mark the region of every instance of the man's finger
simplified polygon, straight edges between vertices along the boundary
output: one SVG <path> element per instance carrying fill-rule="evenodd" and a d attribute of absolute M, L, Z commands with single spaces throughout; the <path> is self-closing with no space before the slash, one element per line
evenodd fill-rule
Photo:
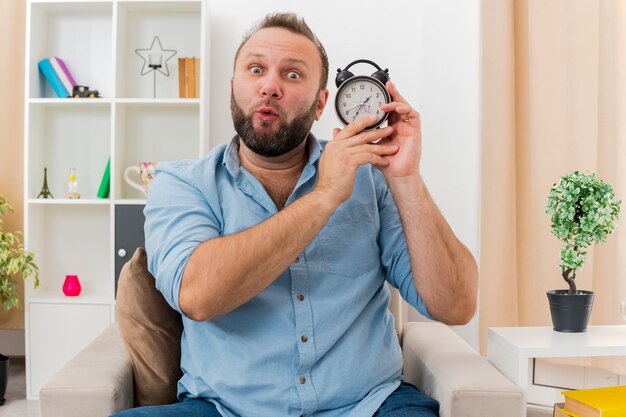
<path fill-rule="evenodd" d="M 419 118 L 419 113 L 414 109 L 405 103 L 399 102 L 393 102 L 391 103 L 380 105 L 380 109 L 386 112 L 392 113 L 393 112 L 397 113 L 400 117 L 415 118 Z"/>
<path fill-rule="evenodd" d="M 393 103 L 385 104 L 380 106 L 381 110 L 385 111 L 389 113 L 389 124 L 393 124 L 399 121 L 410 122 L 410 126 L 419 127 L 421 126 L 420 116 L 417 111 L 406 104 L 398 102 L 391 102 Z"/>
<path fill-rule="evenodd" d="M 333 139 L 335 139 L 337 135 L 341 132 L 341 129 L 337 128 L 334 128 L 333 131 Z"/>
<path fill-rule="evenodd" d="M 362 153 L 372 153 L 380 156 L 385 155 L 391 155 L 395 154 L 398 150 L 398 146 L 394 144 L 379 145 L 379 143 L 375 144 L 365 144 L 350 148 L 353 154 Z"/>
<path fill-rule="evenodd" d="M 361 166 L 369 163 L 376 166 L 381 167 L 385 167 L 389 165 L 389 161 L 382 156 L 370 153 L 362 153 L 355 156 L 355 161 L 357 166 Z"/>
<path fill-rule="evenodd" d="M 366 128 L 374 123 L 378 119 L 376 115 L 369 115 L 369 116 L 361 118 L 349 124 L 341 130 L 341 134 L 337 136 L 337 139 L 344 139 L 352 137 L 360 133 Z"/>
<path fill-rule="evenodd" d="M 350 146 L 356 146 L 362 144 L 370 143 L 389 136 L 395 131 L 389 126 L 381 129 L 376 129 L 369 131 L 365 131 L 358 134 L 350 138 L 348 142 Z"/>
<path fill-rule="evenodd" d="M 386 87 L 389 92 L 391 96 L 393 101 L 397 101 L 402 102 L 406 104 L 408 104 L 408 102 L 400 93 L 393 82 L 389 80 L 386 84 Z"/>

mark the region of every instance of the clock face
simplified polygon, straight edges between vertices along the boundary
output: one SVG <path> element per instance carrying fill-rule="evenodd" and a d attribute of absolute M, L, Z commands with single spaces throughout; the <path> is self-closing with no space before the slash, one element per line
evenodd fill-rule
<path fill-rule="evenodd" d="M 388 113 L 381 110 L 380 105 L 388 103 L 391 101 L 389 93 L 381 82 L 374 78 L 367 76 L 354 76 L 342 84 L 339 88 L 335 102 L 335 110 L 341 122 L 345 125 L 372 114 L 376 115 L 379 119 L 365 129 L 368 130 L 376 128 L 387 119 Z"/>

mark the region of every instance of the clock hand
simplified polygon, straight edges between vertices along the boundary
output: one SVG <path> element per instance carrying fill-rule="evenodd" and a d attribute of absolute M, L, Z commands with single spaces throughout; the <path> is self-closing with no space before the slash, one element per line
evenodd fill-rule
<path fill-rule="evenodd" d="M 369 99 L 373 96 L 371 95 L 368 97 L 358 106 L 359 108 L 354 116 L 352 120 L 354 123 L 354 121 L 364 106 L 369 100 Z"/>
<path fill-rule="evenodd" d="M 363 104 L 362 104 L 357 107 L 359 107 L 352 120 L 352 122 L 354 122 L 360 111 L 363 106 Z"/>
<path fill-rule="evenodd" d="M 355 109 L 362 106 L 364 104 L 360 103 L 362 104 L 359 104 L 348 110 L 346 111 L 349 112 L 350 112 Z"/>
<path fill-rule="evenodd" d="M 359 108 L 363 106 L 363 105 L 367 103 L 372 96 L 369 96 L 368 98 L 363 101 L 359 104 L 350 109 L 347 110 L 347 112 L 350 112 L 357 108 Z"/>

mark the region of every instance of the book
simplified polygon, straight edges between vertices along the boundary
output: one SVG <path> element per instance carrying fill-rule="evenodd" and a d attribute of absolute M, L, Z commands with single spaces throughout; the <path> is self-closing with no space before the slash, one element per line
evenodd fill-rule
<path fill-rule="evenodd" d="M 109 158 L 106 165 L 97 194 L 97 198 L 108 198 L 110 191 L 110 158 Z"/>
<path fill-rule="evenodd" d="M 561 392 L 565 398 L 565 403 L 564 410 L 579 417 L 621 417 L 626 416 L 626 386 L 613 386 L 609 387 L 568 391 Z"/>
<path fill-rule="evenodd" d="M 57 62 L 72 88 L 70 89 L 70 93 L 72 92 L 73 88 L 73 87 L 77 85 L 77 83 L 69 70 L 69 69 L 65 63 L 62 59 L 56 56 L 52 59 Z"/>
<path fill-rule="evenodd" d="M 59 64 L 61 68 L 69 80 L 72 86 L 78 85 L 77 84 L 71 73 L 68 68 L 64 61 L 60 58 L 56 56 L 54 58 Z"/>
<path fill-rule="evenodd" d="M 68 95 L 72 95 L 73 87 L 69 80 L 61 68 L 58 61 L 54 58 L 49 58 L 51 64 L 57 76 L 61 81 L 65 89 L 68 93 Z"/>
<path fill-rule="evenodd" d="M 580 417 L 575 415 L 574 415 L 566 410 L 564 408 L 564 403 L 556 403 L 554 406 L 553 417 Z"/>
<path fill-rule="evenodd" d="M 194 98 L 199 98 L 200 96 L 200 62 L 199 58 L 195 57 L 194 58 Z"/>
<path fill-rule="evenodd" d="M 178 58 L 178 65 L 179 87 L 179 98 L 187 98 L 186 75 L 186 58 Z"/>
<path fill-rule="evenodd" d="M 194 74 L 195 70 L 194 60 L 194 57 L 185 58 L 186 62 L 186 82 L 187 98 L 195 98 L 195 86 L 194 88 L 195 82 L 194 80 L 195 78 Z"/>
<path fill-rule="evenodd" d="M 57 75 L 53 67 L 48 58 L 44 58 L 37 64 L 40 70 L 48 82 L 51 86 L 57 96 L 61 98 L 65 98 L 70 96 L 62 82 Z"/>

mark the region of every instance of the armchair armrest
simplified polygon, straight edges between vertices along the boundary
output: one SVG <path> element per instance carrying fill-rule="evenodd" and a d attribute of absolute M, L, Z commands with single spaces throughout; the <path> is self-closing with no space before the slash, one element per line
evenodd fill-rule
<path fill-rule="evenodd" d="M 39 397 L 43 417 L 106 417 L 116 412 L 133 407 L 133 377 L 131 364 L 124 348 L 117 324 L 116 322 L 110 326 L 72 359 L 41 388 Z"/>
<path fill-rule="evenodd" d="M 440 417 L 525 417 L 526 407 L 522 391 L 447 326 L 436 322 L 409 322 L 404 325 L 402 338 L 405 380 L 415 385 L 422 391 L 438 400 L 440 404 Z"/>

